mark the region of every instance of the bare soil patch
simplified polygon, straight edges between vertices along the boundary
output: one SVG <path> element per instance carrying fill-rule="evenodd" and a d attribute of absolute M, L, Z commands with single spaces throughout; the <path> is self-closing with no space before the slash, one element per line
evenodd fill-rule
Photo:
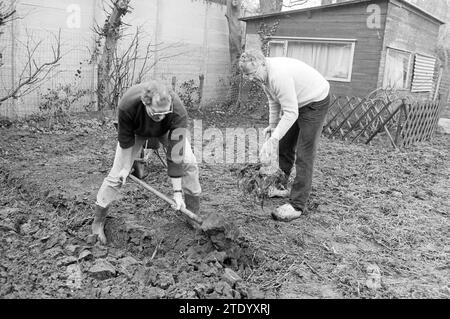
<path fill-rule="evenodd" d="M 350 144 L 323 138 L 320 146 L 308 214 L 291 223 L 280 223 L 271 219 L 270 212 L 284 200 L 265 200 L 263 208 L 255 199 L 245 197 L 237 186 L 237 174 L 241 165 L 201 164 L 202 208 L 205 212 L 214 212 L 235 223 L 239 230 L 239 238 L 230 241 L 194 231 L 164 202 L 146 192 L 130 181 L 124 188 L 124 198 L 113 205 L 106 229 L 110 243 L 106 246 L 88 241 L 96 193 L 112 164 L 116 141 L 116 133 L 111 121 L 101 122 L 95 119 L 72 117 L 66 123 L 48 130 L 29 122 L 15 123 L 0 127 L 0 298 L 338 298 L 450 298 L 449 255 L 450 169 L 449 165 L 450 143 L 448 135 L 437 135 L 433 142 L 420 144 L 408 150 L 393 150 L 389 148 Z M 240 116 L 231 117 L 218 113 L 205 114 L 195 113 L 193 118 L 202 118 L 204 128 L 212 125 L 220 128 L 265 126 L 262 120 Z M 170 184 L 162 165 L 155 157 L 145 181 L 164 193 L 170 194 Z"/>

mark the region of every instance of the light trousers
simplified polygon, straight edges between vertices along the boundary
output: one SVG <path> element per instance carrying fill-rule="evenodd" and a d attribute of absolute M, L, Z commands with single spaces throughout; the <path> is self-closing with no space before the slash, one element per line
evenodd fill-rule
<path fill-rule="evenodd" d="M 128 170 L 132 167 L 134 160 L 138 158 L 141 153 L 142 148 L 148 138 L 146 138 L 139 136 L 135 136 L 135 143 L 132 148 L 132 153 L 131 162 L 127 163 L 125 159 L 121 155 L 122 153 L 118 142 L 117 144 L 114 161 L 113 165 L 108 175 L 104 180 L 97 194 L 97 199 L 96 204 L 104 208 L 111 204 L 114 201 L 120 199 L 121 195 L 120 190 L 122 186 L 122 182 L 119 178 L 119 172 L 125 168 Z M 195 156 L 192 151 L 189 141 L 186 139 L 186 145 L 184 149 L 183 169 L 182 186 L 184 193 L 193 196 L 199 196 L 201 193 L 201 187 L 199 181 L 199 171 Z M 167 139 L 165 135 L 158 139 L 163 145 L 167 145 Z"/>

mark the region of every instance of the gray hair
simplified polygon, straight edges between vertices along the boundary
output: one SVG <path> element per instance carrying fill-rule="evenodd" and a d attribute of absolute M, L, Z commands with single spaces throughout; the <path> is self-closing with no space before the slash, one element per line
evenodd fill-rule
<path fill-rule="evenodd" d="M 238 64 L 241 71 L 245 71 L 245 69 L 253 69 L 259 65 L 265 65 L 265 58 L 266 58 L 260 50 L 253 49 L 249 49 L 242 53 L 240 57 L 239 62 Z"/>
<path fill-rule="evenodd" d="M 171 103 L 172 98 L 170 94 L 170 90 L 167 86 L 162 83 L 158 82 L 154 80 L 151 80 L 144 85 L 144 89 L 141 93 L 141 100 L 146 104 L 150 104 L 154 103 L 159 106 L 164 105 Z"/>

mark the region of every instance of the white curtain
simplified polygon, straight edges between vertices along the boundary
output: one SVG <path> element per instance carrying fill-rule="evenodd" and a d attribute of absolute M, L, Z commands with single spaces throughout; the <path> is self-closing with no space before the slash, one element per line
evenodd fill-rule
<path fill-rule="evenodd" d="M 313 67 L 326 77 L 330 79 L 342 79 L 347 80 L 349 77 L 352 47 L 351 44 L 325 43 L 291 41 L 288 41 L 287 56 L 290 57 L 296 58 L 308 64 Z"/>
<path fill-rule="evenodd" d="M 328 52 L 328 63 L 327 76 L 332 77 L 330 78 L 348 79 L 350 75 L 349 73 L 351 68 L 352 56 L 352 44 L 328 44 L 329 49 Z"/>
<path fill-rule="evenodd" d="M 387 88 L 402 89 L 406 89 L 408 85 L 408 81 L 407 77 L 409 65 L 409 54 L 404 52 L 397 51 L 390 49 L 387 54 L 386 59 L 386 64 L 384 76 L 384 87 Z"/>
<path fill-rule="evenodd" d="M 274 42 L 269 42 L 269 56 L 272 57 L 283 57 L 284 55 L 284 43 Z"/>
<path fill-rule="evenodd" d="M 288 42 L 287 55 L 289 57 L 296 58 L 314 67 L 314 49 L 313 45 L 309 43 L 305 43 L 293 42 L 289 41 L 291 42 Z"/>

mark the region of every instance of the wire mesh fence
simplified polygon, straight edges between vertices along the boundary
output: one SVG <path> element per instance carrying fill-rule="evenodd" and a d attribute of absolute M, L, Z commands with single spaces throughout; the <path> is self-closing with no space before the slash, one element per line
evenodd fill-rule
<path fill-rule="evenodd" d="M 65 107 L 73 111 L 79 111 L 95 104 L 96 69 L 94 65 L 88 63 L 94 42 L 91 27 L 94 16 L 91 2 L 83 0 L 75 4 L 65 1 L 53 1 L 39 2 L 31 1 L 17 1 L 17 18 L 2 28 L 0 51 L 2 55 L 0 70 L 0 116 L 11 118 L 21 118 L 39 113 L 48 101 L 50 95 L 59 97 L 61 104 L 68 100 L 74 101 Z M 69 9 L 75 6 L 79 9 L 79 20 L 83 23 L 75 24 L 70 19 L 72 13 Z M 77 95 L 76 101 L 71 100 L 67 95 Z M 11 97 L 3 101 L 4 97 Z M 36 76 L 32 77 L 39 70 Z"/>

